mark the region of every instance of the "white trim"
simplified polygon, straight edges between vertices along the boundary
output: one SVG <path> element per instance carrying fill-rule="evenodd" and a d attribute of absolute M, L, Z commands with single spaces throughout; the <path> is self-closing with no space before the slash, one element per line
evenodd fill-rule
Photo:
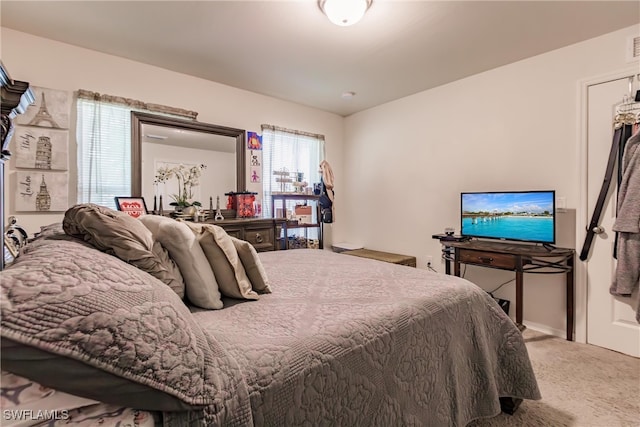
<path fill-rule="evenodd" d="M 587 201 L 588 168 L 587 149 L 587 125 L 588 91 L 589 87 L 634 76 L 639 73 L 637 67 L 630 67 L 622 70 L 591 78 L 580 80 L 578 86 L 577 109 L 579 113 L 577 120 L 577 131 L 579 184 L 578 203 L 576 214 L 576 260 L 574 268 L 575 276 L 575 342 L 587 343 L 587 264 L 588 260 L 584 262 L 578 258 L 583 245 L 587 226 L 591 214 L 588 210 Z"/>
<path fill-rule="evenodd" d="M 549 327 L 549 326 L 534 322 L 527 321 L 522 323 L 529 329 L 537 331 L 545 334 L 554 336 L 566 339 L 566 330 L 562 330 L 554 328 Z"/>

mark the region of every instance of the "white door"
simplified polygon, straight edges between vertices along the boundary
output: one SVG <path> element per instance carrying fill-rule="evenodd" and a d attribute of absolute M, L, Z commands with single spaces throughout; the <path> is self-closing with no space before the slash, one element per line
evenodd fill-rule
<path fill-rule="evenodd" d="M 615 270 L 616 263 L 612 255 L 614 246 L 615 234 L 611 229 L 615 219 L 616 193 L 617 185 L 616 171 L 612 180 L 610 194 L 601 217 L 600 225 L 604 228 L 604 233 L 595 236 L 586 267 L 587 277 L 587 343 L 603 347 L 640 358 L 640 327 L 635 319 L 635 312 L 638 302 L 638 291 L 631 298 L 615 297 L 609 294 L 609 290 Z M 622 102 L 622 97 L 629 92 L 629 78 L 623 78 L 609 82 L 588 86 L 587 125 L 587 196 L 588 212 L 587 225 L 590 220 L 604 179 L 604 175 L 613 137 L 613 119 L 616 106 Z M 633 88 L 638 89 L 637 83 Z"/>

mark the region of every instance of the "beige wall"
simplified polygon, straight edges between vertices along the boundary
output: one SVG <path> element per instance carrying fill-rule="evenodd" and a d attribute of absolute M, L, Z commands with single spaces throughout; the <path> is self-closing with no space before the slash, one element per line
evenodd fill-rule
<path fill-rule="evenodd" d="M 418 266 L 424 267 L 426 255 L 432 255 L 438 271 L 444 271 L 444 266 L 439 260 L 441 245 L 430 237 L 450 226 L 460 230 L 459 199 L 461 191 L 555 189 L 557 196 L 566 198 L 567 208 L 577 209 L 579 205 L 579 151 L 578 140 L 579 84 L 581 80 L 629 67 L 625 51 L 629 37 L 640 34 L 640 26 L 636 26 L 502 67 L 398 100 L 351 116 L 345 120 L 344 179 L 346 197 L 342 202 L 340 220 L 347 222 L 341 239 L 362 244 L 368 248 L 410 254 L 418 256 Z M 526 275 L 524 320 L 561 335 L 565 327 L 564 306 L 564 289 L 561 275 L 538 277 Z M 465 277 L 489 290 L 512 277 L 512 273 L 469 267 Z M 565 215 L 560 220 L 559 245 L 575 245 L 575 230 L 563 230 L 576 222 Z M 496 294 L 514 301 L 514 284 L 509 284 Z"/>
<path fill-rule="evenodd" d="M 337 115 L 216 83 L 113 56 L 37 37 L 5 28 L 0 28 L 2 61 L 14 79 L 28 81 L 31 85 L 69 91 L 84 89 L 197 111 L 199 121 L 260 132 L 260 125 L 266 123 L 325 135 L 327 157 L 338 180 L 342 175 L 342 160 L 343 118 Z M 20 222 L 31 233 L 38 231 L 40 226 L 60 220 L 63 214 L 36 214 L 18 213 Z M 8 215 L 14 214 L 12 198 L 16 187 L 13 160 L 9 160 L 5 197 Z M 76 201 L 75 139 L 72 128 L 70 139 L 70 204 Z M 327 238 L 331 236 L 331 227 L 327 227 Z"/>

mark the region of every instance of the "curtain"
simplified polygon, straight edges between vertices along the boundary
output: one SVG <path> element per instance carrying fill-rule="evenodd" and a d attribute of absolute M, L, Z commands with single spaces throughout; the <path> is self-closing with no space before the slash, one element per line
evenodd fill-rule
<path fill-rule="evenodd" d="M 273 217 L 271 210 L 272 201 L 271 193 L 283 191 L 283 185 L 276 181 L 277 175 L 273 175 L 273 171 L 289 171 L 291 178 L 295 181 L 297 177 L 293 173 L 302 173 L 304 179 L 310 187 L 315 183 L 319 183 L 321 179 L 321 174 L 319 166 L 325 156 L 325 139 L 323 135 L 294 130 L 263 124 L 262 128 L 263 150 L 263 209 L 266 217 Z M 291 183 L 284 186 L 284 191 L 292 191 Z M 294 201 L 286 208 L 293 208 Z"/>

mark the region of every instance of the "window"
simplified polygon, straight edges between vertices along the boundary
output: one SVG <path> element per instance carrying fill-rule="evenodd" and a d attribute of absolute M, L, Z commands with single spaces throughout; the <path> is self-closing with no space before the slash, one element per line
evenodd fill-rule
<path fill-rule="evenodd" d="M 78 93 L 77 108 L 77 127 L 76 134 L 78 150 L 77 160 L 78 164 L 78 203 L 94 203 L 116 209 L 115 196 L 133 196 L 131 186 L 131 111 L 153 112 L 161 115 L 195 120 L 197 112 L 156 104 L 148 104 L 144 102 L 122 97 L 102 94 L 80 89 Z"/>
<path fill-rule="evenodd" d="M 78 203 L 94 203 L 116 209 L 114 197 L 131 195 L 131 142 L 130 107 L 79 98 L 77 102 L 78 183 Z"/>
<path fill-rule="evenodd" d="M 285 170 L 291 173 L 291 179 L 297 180 L 293 173 L 303 173 L 303 179 L 310 186 L 321 181 L 320 163 L 324 160 L 324 136 L 310 133 L 286 129 L 268 125 L 262 125 L 263 153 L 263 209 L 266 217 L 273 217 L 271 210 L 271 193 L 283 191 L 282 183 L 276 181 L 277 176 L 272 172 Z M 294 189 L 290 186 L 284 190 L 289 191 Z M 291 206 L 287 206 L 288 209 L 293 208 L 294 201 Z"/>

